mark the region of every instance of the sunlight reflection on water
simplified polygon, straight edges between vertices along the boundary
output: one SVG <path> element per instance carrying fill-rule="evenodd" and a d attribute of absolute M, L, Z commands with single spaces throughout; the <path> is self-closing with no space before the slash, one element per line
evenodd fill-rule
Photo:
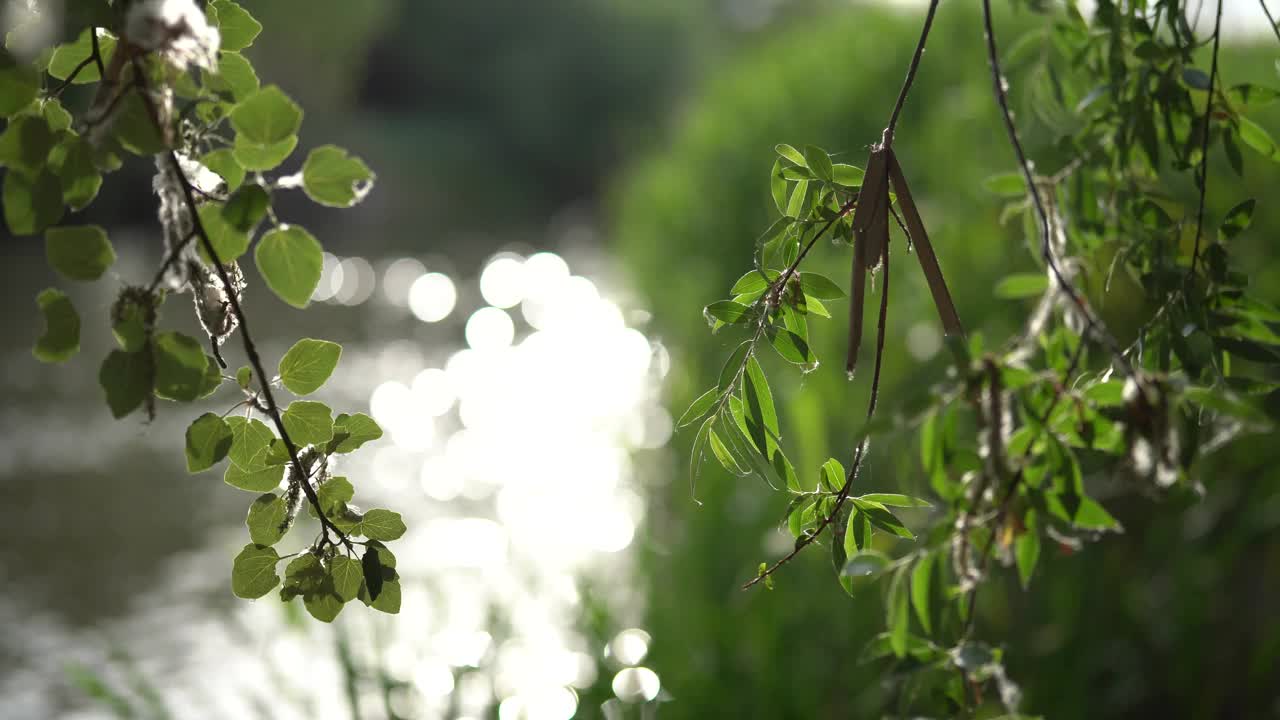
<path fill-rule="evenodd" d="M 292 623 L 272 599 L 233 604 L 225 616 L 190 595 L 226 595 L 228 551 L 244 543 L 244 527 L 218 529 L 206 548 L 172 564 L 147 602 L 104 631 L 154 673 L 163 700 L 177 717 L 350 717 L 351 696 L 369 718 L 389 710 L 411 718 L 484 716 L 496 711 L 500 718 L 569 718 L 578 710 L 578 692 L 603 679 L 623 701 L 650 700 L 658 693 L 657 674 L 640 666 L 650 639 L 641 630 L 626 630 L 604 648 L 577 629 L 585 601 L 604 606 L 615 630 L 634 625 L 640 616 L 628 550 L 645 513 L 633 451 L 665 446 L 673 421 L 661 404 L 660 386 L 669 364 L 663 349 L 627 323 L 619 304 L 555 253 L 540 252 L 527 258 L 508 252 L 494 256 L 475 281 L 484 306 L 459 307 L 476 294 L 448 274 L 410 257 L 383 263 L 328 255 L 314 300 L 362 308 L 347 312 L 399 314 L 465 337 L 466 344 L 449 352 L 399 334 L 366 343 L 350 343 L 322 398 L 351 411 L 367 409 L 387 431 L 383 439 L 342 460 L 340 471 L 356 484 L 358 501 L 391 507 L 404 513 L 410 531 L 393 545 L 405 587 L 401 614 L 385 617 L 355 603 L 330 628 L 308 619 Z M 56 656 L 97 641 L 71 631 L 47 630 L 47 652 Z M 75 652 L 110 679 L 123 680 L 118 663 Z M 344 662 L 369 672 L 347 693 Z M 168 596 L 182 587 L 183 599 Z"/>

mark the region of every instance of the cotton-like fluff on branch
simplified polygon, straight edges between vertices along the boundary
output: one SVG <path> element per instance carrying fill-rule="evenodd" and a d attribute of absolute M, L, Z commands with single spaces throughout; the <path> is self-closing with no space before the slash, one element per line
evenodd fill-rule
<path fill-rule="evenodd" d="M 1168 403 L 1165 386 L 1153 378 L 1136 379 L 1132 377 L 1126 380 L 1123 392 L 1128 417 L 1125 427 L 1128 440 L 1130 461 L 1136 474 L 1153 482 L 1159 488 L 1168 488 L 1176 483 L 1180 474 L 1181 441 L 1173 412 Z"/>
<path fill-rule="evenodd" d="M 223 266 L 232 285 L 228 287 L 217 272 L 200 263 L 195 263 L 191 274 L 193 297 L 196 313 L 204 330 L 216 347 L 220 347 L 225 340 L 239 325 L 239 318 L 233 311 L 231 303 L 231 294 L 238 302 L 241 298 L 245 285 L 244 275 L 236 261 Z"/>
<path fill-rule="evenodd" d="M 131 43 L 145 50 L 158 52 L 171 65 L 184 70 L 193 65 L 206 70 L 216 70 L 217 54 L 220 47 L 220 35 L 216 28 L 210 27 L 204 14 L 193 0 L 135 0 L 127 12 L 124 25 L 125 35 Z"/>
<path fill-rule="evenodd" d="M 285 477 L 287 484 L 284 500 L 287 512 L 279 528 L 282 535 L 291 528 L 301 507 L 304 494 L 302 482 L 310 482 L 314 488 L 320 486 L 331 477 L 326 457 L 315 448 L 309 447 L 298 452 L 298 459 L 307 474 L 305 478 L 299 476 L 295 465 L 291 461 L 286 467 Z"/>
<path fill-rule="evenodd" d="M 193 278 L 193 269 L 200 266 L 200 260 L 195 248 L 194 227 L 186 201 L 181 179 L 176 175 L 165 155 L 156 155 L 156 174 L 153 179 L 153 188 L 159 200 L 158 217 L 163 230 L 166 260 L 172 259 L 169 263 L 162 280 L 171 291 L 181 292 L 187 289 Z M 196 190 L 204 194 L 213 194 L 225 189 L 222 179 L 199 162 L 177 153 L 179 165 L 187 179 Z"/>

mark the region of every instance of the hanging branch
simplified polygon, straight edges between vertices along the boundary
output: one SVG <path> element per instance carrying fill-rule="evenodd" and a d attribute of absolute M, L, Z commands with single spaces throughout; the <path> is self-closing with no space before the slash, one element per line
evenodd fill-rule
<path fill-rule="evenodd" d="M 1035 210 L 1041 241 L 1041 253 L 1058 287 L 1070 300 L 1085 322 L 1085 334 L 1092 333 L 1108 350 L 1125 375 L 1133 377 L 1134 370 L 1114 339 L 1085 303 L 1080 294 L 1062 272 L 1052 247 L 1050 220 L 1034 171 L 1021 143 L 1008 101 L 1007 82 L 1001 69 L 990 4 L 990 0 L 982 0 L 983 20 L 988 60 L 991 72 L 995 97 L 1006 131 Z"/>
<path fill-rule="evenodd" d="M 292 465 L 307 499 L 316 511 L 321 525 L 321 546 L 335 543 L 328 534 L 332 532 L 349 551 L 354 551 L 350 539 L 330 521 L 310 480 L 310 474 L 301 460 L 299 450 L 284 426 L 279 406 L 273 395 L 268 375 L 249 330 L 247 319 L 236 293 L 230 291 L 227 295 L 230 310 L 238 322 L 238 329 L 246 356 L 259 383 L 262 409 L 270 418 L 287 450 Z M 180 183 L 185 204 L 193 225 L 193 236 L 198 238 L 224 287 L 234 287 L 232 280 L 220 259 L 201 221 L 193 187 L 182 168 L 175 150 L 171 148 L 165 151 L 165 159 Z M 157 108 L 151 96 L 145 73 L 137 57 L 133 57 L 133 69 L 139 88 L 139 93 L 158 132 L 164 134 Z"/>
<path fill-rule="evenodd" d="M 1199 195 L 1196 230 L 1192 260 L 1186 277 L 1189 281 L 1194 276 L 1199 258 L 1202 238 L 1208 179 L 1208 160 L 1210 133 L 1217 75 L 1220 35 L 1220 27 L 1222 15 L 1222 0 L 1218 0 L 1213 33 L 1213 43 L 1211 67 L 1206 105 L 1203 117 L 1200 167 L 1198 175 Z"/>
<path fill-rule="evenodd" d="M 882 290 L 875 364 L 866 419 L 867 424 L 873 419 L 877 404 L 882 363 L 888 299 L 888 189 L 890 183 L 888 165 L 894 131 L 902 109 L 915 79 L 933 22 L 939 0 L 931 0 L 911 62 L 879 144 L 872 149 L 872 159 L 881 158 L 882 172 L 873 175 L 869 162 L 867 177 L 881 185 L 872 187 L 872 205 L 863 205 L 860 200 L 866 197 L 866 184 L 857 199 L 849 201 L 824 228 L 823 233 L 838 219 L 855 207 L 854 227 L 859 224 L 859 214 L 867 215 L 867 208 L 874 207 L 876 232 L 883 228 L 883 237 L 877 234 L 876 263 L 883 261 L 886 271 Z M 743 585 L 742 589 L 748 589 L 769 577 L 819 538 L 841 512 L 850 495 L 854 481 L 859 473 L 869 445 L 869 437 L 863 437 L 856 446 L 850 467 L 831 511 L 825 516 L 815 530 L 798 539 L 792 551 Z M 868 243 L 860 234 L 855 249 L 853 277 L 854 286 L 851 290 L 850 347 L 851 358 L 856 356 L 854 335 L 860 340 L 861 330 L 862 291 L 868 260 Z M 790 277 L 815 241 L 815 237 L 782 276 L 784 282 L 776 287 L 785 287 L 785 279 Z"/>

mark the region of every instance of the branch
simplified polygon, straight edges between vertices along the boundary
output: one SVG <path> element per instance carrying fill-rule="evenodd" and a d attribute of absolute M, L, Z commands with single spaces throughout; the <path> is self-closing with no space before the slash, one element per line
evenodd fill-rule
<path fill-rule="evenodd" d="M 1219 54 L 1220 26 L 1222 14 L 1222 0 L 1218 0 L 1213 35 L 1213 50 L 1208 92 L 1203 120 L 1199 182 L 1199 199 L 1195 240 L 1192 261 L 1185 279 L 1190 280 L 1195 273 L 1200 253 L 1207 190 L 1208 172 L 1208 159 L 1210 132 Z"/>
<path fill-rule="evenodd" d="M 857 447 L 844 483 L 836 497 L 835 505 L 815 530 L 799 539 L 792 551 L 742 586 L 743 591 L 748 589 L 773 574 L 797 555 L 806 547 L 814 542 L 839 515 L 848 498 L 869 446 L 869 437 L 863 437 Z M 889 253 L 886 247 L 883 258 L 884 268 L 884 277 L 879 315 L 879 330 L 877 340 L 876 358 L 866 418 L 869 424 L 876 410 L 881 373 L 888 302 L 889 282 Z"/>
<path fill-rule="evenodd" d="M 1041 236 L 1041 253 L 1059 287 L 1069 298 L 1086 323 L 1085 333 L 1091 332 L 1105 346 L 1127 376 L 1132 376 L 1135 372 L 1115 341 L 1085 304 L 1080 295 L 1063 274 L 1054 255 L 1051 243 L 1051 230 L 1049 217 L 1035 175 L 1019 138 L 1008 101 L 1007 86 L 999 61 L 997 43 L 992 20 L 990 0 L 982 0 L 983 20 L 989 64 L 991 69 L 995 97 L 1005 126 L 1008 137 L 1033 203 Z"/>
<path fill-rule="evenodd" d="M 1275 20 L 1267 6 L 1265 0 L 1259 0 L 1259 3 L 1263 11 L 1266 15 L 1268 19 L 1270 27 L 1276 35 L 1278 41 L 1280 39 L 1280 27 L 1278 27 Z"/>
<path fill-rule="evenodd" d="M 81 71 L 97 59 L 100 67 L 101 63 L 97 56 L 97 49 L 96 44 L 91 54 L 79 63 L 65 79 L 61 82 L 57 88 L 50 93 L 50 98 L 57 98 L 70 86 Z"/>
<path fill-rule="evenodd" d="M 818 538 L 840 513 L 847 500 L 868 448 L 869 438 L 864 437 L 856 448 L 850 469 L 832 510 L 814 531 L 798 540 L 792 551 L 742 586 L 746 590 L 773 574 Z M 881 148 L 886 149 L 891 146 L 897 122 L 915 78 L 928 38 L 939 0 L 931 0 L 917 45 L 914 51 L 907 74 L 891 113 L 890 120 L 882 134 Z M 877 403 L 883 354 L 884 338 L 888 299 L 888 246 L 882 250 L 885 269 L 879 318 L 879 328 L 874 372 L 866 419 L 868 423 L 873 418 Z M 782 288 L 815 243 L 839 218 L 847 214 L 857 203 L 858 199 L 850 199 L 841 209 L 808 244 L 782 276 L 775 288 Z"/>
<path fill-rule="evenodd" d="M 227 296 L 231 311 L 238 321 L 238 329 L 247 358 L 258 380 L 263 408 L 272 421 L 289 455 L 290 461 L 300 480 L 300 484 L 308 500 L 317 512 L 325 541 L 330 543 L 329 532 L 333 532 L 341 543 L 351 550 L 351 540 L 329 520 L 310 481 L 310 474 L 301 462 L 298 449 L 283 424 L 279 407 L 272 393 L 269 377 L 250 334 L 245 313 L 235 292 L 228 292 Z M 165 150 L 166 160 L 178 178 L 183 191 L 184 200 L 193 224 L 193 234 L 197 236 L 225 287 L 232 288 L 234 284 L 222 263 L 200 219 L 194 191 L 180 164 L 175 149 Z M 165 136 L 164 129 L 159 126 L 159 114 L 145 81 L 145 75 L 136 58 L 133 62 L 135 75 L 141 85 L 139 93 L 159 131 Z"/>
<path fill-rule="evenodd" d="M 884 131 L 882 138 L 882 142 L 886 147 L 891 145 L 899 116 L 913 83 L 922 57 L 938 4 L 940 0 L 931 0 L 917 45 L 914 52 L 907 74 L 892 111 L 889 122 Z"/>

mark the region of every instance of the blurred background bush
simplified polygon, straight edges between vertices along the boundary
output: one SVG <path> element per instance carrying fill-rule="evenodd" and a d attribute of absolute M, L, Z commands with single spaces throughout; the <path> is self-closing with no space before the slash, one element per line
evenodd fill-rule
<path fill-rule="evenodd" d="M 669 421 L 715 378 L 733 339 L 710 334 L 700 311 L 749 267 L 754 238 L 773 220 L 767 180 L 776 142 L 820 145 L 859 165 L 885 122 L 920 27 L 918 8 L 818 0 L 544 0 L 537 2 L 245 1 L 266 29 L 250 52 L 264 79 L 279 83 L 307 109 L 301 148 L 338 140 L 378 171 L 376 190 L 359 209 L 335 214 L 302 202 L 281 206 L 318 235 L 346 275 L 326 274 L 333 301 L 299 314 L 250 289 L 255 322 L 282 349 L 303 333 L 346 342 L 341 390 L 356 409 L 403 406 L 425 370 L 444 369 L 452 396 L 483 394 L 487 372 L 521 373 L 520 365 L 477 362 L 466 314 L 497 302 L 481 281 L 495 256 L 523 263 L 525 278 L 581 275 L 647 340 L 645 369 L 604 381 L 642 383 L 636 399 L 610 404 L 608 443 L 554 446 L 578 457 L 542 458 L 584 488 L 616 474 L 620 516 L 635 527 L 619 548 L 589 548 L 567 560 L 521 553 L 521 529 L 501 507 L 504 485 L 475 470 L 441 487 L 460 430 L 476 430 L 460 410 L 436 420 L 429 451 L 392 438 L 365 474 L 430 532 L 399 552 L 420 557 L 421 603 L 386 625 L 349 613 L 331 629 L 306 627 L 263 600 L 246 610 L 226 591 L 230 549 L 240 545 L 242 498 L 210 476 L 186 477 L 179 463 L 180 429 L 111 425 L 96 393 L 96 364 L 108 340 L 86 334 L 85 351 L 68 368 L 40 369 L 29 356 L 34 291 L 50 283 L 39 242 L 4 240 L 6 350 L 1 481 L 14 516 L 0 527 L 0 621 L 15 631 L 0 641 L 0 695 L 17 718 L 89 717 L 131 708 L 140 716 L 227 717 L 245 707 L 263 717 L 420 717 L 652 717 L 868 717 L 891 711 L 887 667 L 859 662 L 861 648 L 883 625 L 877 597 L 847 598 L 819 547 L 781 573 L 776 591 L 739 591 L 760 561 L 785 553 L 784 496 L 707 466 L 691 492 L 686 472 L 689 434 L 669 435 Z M 1247 438 L 1201 467 L 1207 498 L 1184 508 L 1131 493 L 1120 478 L 1105 501 L 1128 532 L 1044 563 L 1028 594 L 1005 579 L 983 599 L 978 627 L 1001 643 L 1028 710 L 1055 718 L 1280 716 L 1280 626 L 1268 617 L 1280 601 L 1280 452 L 1268 438 Z M 1018 328 L 1030 307 L 992 296 L 1000 277 L 1036 268 L 1018 220 L 1001 227 L 999 202 L 982 181 L 1013 166 L 992 102 L 976 7 L 945 2 L 896 141 L 965 324 L 996 347 Z M 816 327 L 817 373 L 773 372 L 790 453 L 809 484 L 826 456 L 842 456 L 865 401 L 865 378 L 849 383 L 840 370 L 842 314 Z M 919 405 L 947 370 L 935 316 L 913 261 L 897 260 L 881 406 L 890 414 Z M 140 273 L 156 257 L 149 163 L 135 163 L 109 179 L 92 211 Z M 1244 195 L 1261 200 L 1247 252 L 1255 284 L 1280 301 L 1280 264 L 1268 242 L 1280 219 L 1266 201 L 1280 174 L 1250 157 L 1243 179 L 1215 160 L 1209 212 L 1219 214 Z M 913 435 L 879 439 L 861 481 L 868 489 L 928 494 Z M 1236 33 L 1222 61 L 1225 79 L 1277 85 L 1273 37 Z M 1017 108 L 1040 168 L 1055 168 L 1043 106 L 1038 108 L 1027 66 L 1009 68 Z M 424 323 L 409 299 L 411 285 L 426 272 L 445 274 L 457 294 L 440 322 Z M 555 509 L 549 521 L 588 540 L 601 509 L 584 502 Z M 1109 322 L 1122 329 L 1132 313 L 1123 278 L 1098 302 Z M 590 325 L 535 356 L 549 368 L 591 344 Z M 552 330 L 527 291 L 513 331 L 519 340 Z M 1026 11 L 1001 16 L 1005 48 L 1047 21 Z M 513 413 L 529 425 L 563 421 L 544 394 Z M 814 251 L 822 272 L 844 284 L 847 254 L 826 244 Z M 529 445 L 488 435 L 468 456 L 520 455 Z M 1265 28 L 1251 3 L 1229 3 L 1237 28 Z M 79 295 L 81 308 L 109 304 L 110 286 Z M 181 303 L 171 303 L 166 322 L 189 323 Z M 554 661 L 572 666 L 542 683 Z M 550 385 L 572 392 L 573 372 Z"/>

